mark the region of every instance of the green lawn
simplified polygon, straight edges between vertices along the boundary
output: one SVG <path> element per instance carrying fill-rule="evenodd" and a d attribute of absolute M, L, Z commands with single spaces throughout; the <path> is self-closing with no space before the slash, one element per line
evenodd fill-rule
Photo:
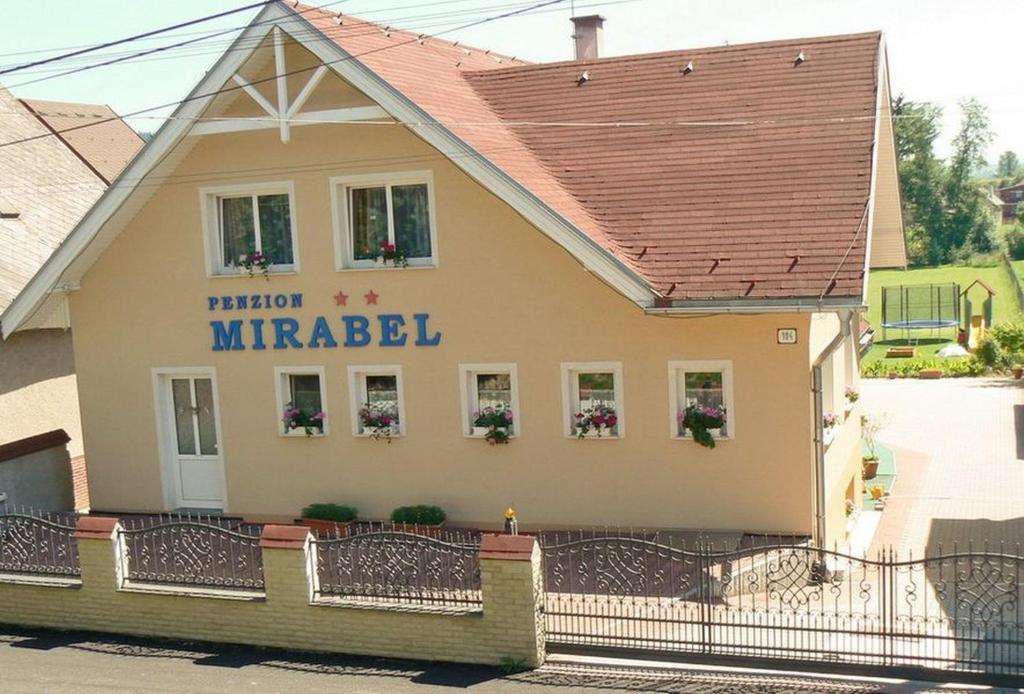
<path fill-rule="evenodd" d="M 982 280 L 995 290 L 993 320 L 997 323 L 1013 319 L 1021 313 L 1009 275 L 1001 264 L 990 267 L 969 267 L 949 265 L 901 270 L 872 270 L 869 279 L 869 307 L 865 317 L 876 330 L 875 343 L 864 359 L 865 363 L 883 358 L 887 347 L 907 344 L 902 330 L 888 330 L 888 340 L 884 340 L 881 324 L 881 290 L 882 286 L 957 282 L 963 290 L 976 279 Z M 917 335 L 916 342 L 920 356 L 932 356 L 939 349 L 955 339 L 955 332 L 951 327 L 940 331 L 920 330 L 911 332 L 911 336 Z M 978 286 L 971 291 L 974 313 L 980 313 L 985 291 Z M 1024 273 L 1024 261 L 1017 261 L 1022 264 L 1020 270 Z"/>

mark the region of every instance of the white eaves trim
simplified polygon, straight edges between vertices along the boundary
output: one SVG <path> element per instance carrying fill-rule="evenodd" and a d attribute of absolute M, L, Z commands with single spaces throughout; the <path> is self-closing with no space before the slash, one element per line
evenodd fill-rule
<path fill-rule="evenodd" d="M 0 333 L 5 337 L 20 329 L 52 291 L 60 287 L 66 271 L 137 188 L 140 181 L 171 152 L 188 133 L 215 95 L 195 98 L 199 95 L 215 92 L 231 81 L 265 37 L 275 28 L 286 33 L 339 75 L 381 106 L 387 114 L 401 122 L 418 123 L 410 128 L 465 172 L 520 213 L 526 219 L 579 260 L 585 268 L 641 307 L 652 306 L 655 294 L 648 283 L 634 271 L 557 213 L 528 190 L 420 108 L 289 7 L 277 2 L 268 5 L 255 17 L 118 179 L 135 182 L 124 186 L 112 184 L 0 317 Z M 68 279 L 76 284 L 81 276 Z M 88 269 L 79 268 L 79 276 Z"/>

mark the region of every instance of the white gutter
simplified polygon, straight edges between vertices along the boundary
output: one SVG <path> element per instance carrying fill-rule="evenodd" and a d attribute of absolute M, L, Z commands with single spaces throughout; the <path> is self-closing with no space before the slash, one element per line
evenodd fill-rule
<path fill-rule="evenodd" d="M 728 300 L 687 301 L 673 306 L 657 307 L 644 308 L 646 314 L 668 316 L 676 315 L 751 314 L 780 313 L 816 313 L 834 311 L 863 311 L 867 308 L 858 296 L 849 298 L 819 300 L 811 298 L 758 301 Z"/>

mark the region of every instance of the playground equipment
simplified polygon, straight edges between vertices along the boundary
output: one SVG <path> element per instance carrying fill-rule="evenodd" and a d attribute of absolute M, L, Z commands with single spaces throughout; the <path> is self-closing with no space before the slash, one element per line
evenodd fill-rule
<path fill-rule="evenodd" d="M 958 329 L 960 325 L 960 302 L 961 294 L 958 283 L 944 283 L 940 284 L 887 286 L 882 288 L 882 318 L 883 340 L 887 339 L 887 329 L 903 329 L 906 338 L 912 330 L 940 330 L 946 328 Z M 969 305 L 965 297 L 965 306 Z"/>
<path fill-rule="evenodd" d="M 966 347 L 973 352 L 978 346 L 986 334 L 988 327 L 992 325 L 993 305 L 993 299 L 996 293 L 991 287 L 981 280 L 976 280 L 961 292 L 963 303 L 963 312 L 967 322 L 967 336 Z M 988 294 L 982 303 L 982 313 L 977 315 L 973 314 L 973 306 L 968 294 L 975 285 L 981 286 Z"/>

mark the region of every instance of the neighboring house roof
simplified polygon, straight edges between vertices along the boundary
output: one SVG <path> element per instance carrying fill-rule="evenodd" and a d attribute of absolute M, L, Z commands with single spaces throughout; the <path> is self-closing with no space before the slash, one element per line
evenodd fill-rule
<path fill-rule="evenodd" d="M 106 188 L 105 181 L 62 139 L 47 136 L 51 131 L 21 102 L 0 86 L 0 143 L 31 138 L 36 138 L 0 151 L 0 311 L 5 310 Z"/>
<path fill-rule="evenodd" d="M 867 244 L 866 214 L 871 184 L 881 38 L 880 33 L 793 40 L 547 64 L 509 66 L 485 52 L 435 40 L 421 46 L 413 34 L 380 28 L 347 16 L 339 27 L 334 13 L 312 11 L 305 15 L 312 24 L 643 277 L 658 296 L 674 299 L 720 299 L 861 296 Z M 682 68 L 692 61 L 695 70 L 685 75 Z M 590 80 L 576 84 L 583 70 Z"/>
<path fill-rule="evenodd" d="M 141 148 L 144 143 L 140 136 L 118 116 L 109 106 L 89 104 L 22 99 L 22 103 L 31 111 L 100 177 L 107 184 L 111 183 Z M 91 121 L 96 123 L 88 128 L 77 127 Z"/>
<path fill-rule="evenodd" d="M 154 190 L 137 188 L 137 183 L 156 170 L 172 166 L 190 148 L 181 142 L 223 88 L 276 26 L 530 221 L 598 276 L 646 310 L 747 311 L 858 307 L 863 304 L 874 191 L 875 142 L 883 109 L 884 50 L 879 33 L 771 42 L 594 60 L 532 65 L 484 51 L 375 25 L 314 8 L 277 1 L 263 9 L 130 165 L 125 184 L 110 189 L 2 318 L 4 336 L 24 326 L 32 314 L 55 312 L 63 285 L 74 286 Z M 579 86 L 576 79 L 585 69 L 590 79 Z"/>

